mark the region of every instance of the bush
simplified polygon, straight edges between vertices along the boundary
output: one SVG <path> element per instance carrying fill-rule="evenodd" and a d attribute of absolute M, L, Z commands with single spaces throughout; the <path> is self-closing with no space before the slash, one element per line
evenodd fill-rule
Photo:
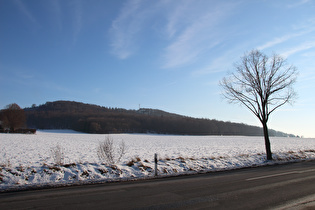
<path fill-rule="evenodd" d="M 52 157 L 54 160 L 55 164 L 60 166 L 64 164 L 64 149 L 59 145 L 58 145 L 53 148 L 51 148 L 51 153 Z"/>
<path fill-rule="evenodd" d="M 111 165 L 116 163 L 120 161 L 122 157 L 125 153 L 125 145 L 124 141 L 120 141 L 122 142 L 117 146 L 115 146 L 112 138 L 108 136 L 107 136 L 105 140 L 104 141 L 99 143 L 97 150 L 97 154 L 99 159 L 106 164 L 110 164 Z"/>

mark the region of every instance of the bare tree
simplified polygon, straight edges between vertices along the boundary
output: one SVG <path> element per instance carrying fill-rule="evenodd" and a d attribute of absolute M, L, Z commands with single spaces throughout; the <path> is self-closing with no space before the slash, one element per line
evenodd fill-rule
<path fill-rule="evenodd" d="M 223 78 L 220 83 L 224 90 L 224 96 L 232 103 L 238 103 L 246 107 L 259 119 L 262 124 L 263 128 L 266 150 L 267 160 L 272 160 L 272 156 L 269 137 L 267 124 L 270 114 L 280 107 L 287 103 L 292 103 L 296 95 L 292 87 L 296 80 L 297 74 L 297 70 L 295 66 L 287 64 L 286 59 L 276 54 L 270 57 L 257 50 L 253 50 L 242 57 L 240 62 L 235 65 L 236 71 Z"/>

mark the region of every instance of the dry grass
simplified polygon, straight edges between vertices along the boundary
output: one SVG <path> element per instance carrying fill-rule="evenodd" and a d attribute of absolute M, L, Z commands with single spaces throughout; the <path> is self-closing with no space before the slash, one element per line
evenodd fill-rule
<path fill-rule="evenodd" d="M 101 168 L 98 169 L 98 170 L 102 175 L 108 173 L 108 170 Z"/>
<path fill-rule="evenodd" d="M 166 173 L 167 175 L 168 172 L 166 168 L 163 168 L 162 171 L 162 173 Z"/>
<path fill-rule="evenodd" d="M 76 163 L 70 163 L 62 165 L 67 168 L 74 167 L 76 167 Z"/>
<path fill-rule="evenodd" d="M 53 172 L 58 171 L 59 171 L 62 169 L 58 166 L 48 166 L 48 169 L 52 170 Z"/>
<path fill-rule="evenodd" d="M 81 173 L 81 175 L 79 176 L 84 177 L 88 177 L 89 176 L 89 172 L 85 170 Z"/>
<path fill-rule="evenodd" d="M 239 157 L 246 157 L 244 158 L 251 156 L 248 154 L 240 154 Z"/>
<path fill-rule="evenodd" d="M 132 158 L 133 159 L 129 161 L 126 165 L 130 167 L 134 165 L 136 164 L 134 163 L 141 162 L 141 158 L 137 156 L 138 157 Z"/>
<path fill-rule="evenodd" d="M 17 166 L 17 170 L 21 172 L 24 172 L 25 170 L 21 164 L 18 168 Z"/>
<path fill-rule="evenodd" d="M 126 165 L 130 167 L 134 165 L 134 163 L 135 163 L 133 159 L 126 164 Z"/>
<path fill-rule="evenodd" d="M 4 162 L 0 164 L 0 167 L 4 167 L 3 168 L 7 167 L 11 167 L 11 163 L 10 160 L 8 160 L 4 161 Z"/>
<path fill-rule="evenodd" d="M 31 170 L 31 174 L 34 174 L 38 172 L 34 169 L 34 168 Z"/>
<path fill-rule="evenodd" d="M 310 152 L 315 153 L 315 150 L 314 149 L 310 149 L 308 150 L 304 150 L 304 152 Z"/>

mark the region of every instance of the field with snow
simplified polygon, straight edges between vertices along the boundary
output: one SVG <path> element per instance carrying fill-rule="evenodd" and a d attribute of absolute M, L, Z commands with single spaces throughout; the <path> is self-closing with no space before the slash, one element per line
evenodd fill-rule
<path fill-rule="evenodd" d="M 71 131 L 37 131 L 36 135 L 18 134 L 0 134 L 0 191 L 40 186 L 74 184 L 89 182 L 98 182 L 118 180 L 130 180 L 138 178 L 148 178 L 154 176 L 154 154 L 158 153 L 158 174 L 162 176 L 222 170 L 255 166 L 300 160 L 315 159 L 315 139 L 299 138 L 287 138 L 271 137 L 271 144 L 274 161 L 266 161 L 263 137 L 225 136 L 188 136 L 141 134 L 116 134 L 110 135 L 115 145 L 123 141 L 125 145 L 125 153 L 121 160 L 114 164 L 106 164 L 98 158 L 97 151 L 100 142 L 104 142 L 108 135 L 88 134 L 78 133 Z M 53 150 L 60 147 L 63 159 L 61 165 L 57 165 Z"/>

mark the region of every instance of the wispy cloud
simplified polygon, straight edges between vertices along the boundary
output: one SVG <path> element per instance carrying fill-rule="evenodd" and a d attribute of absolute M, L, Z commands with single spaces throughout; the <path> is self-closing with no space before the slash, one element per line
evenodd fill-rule
<path fill-rule="evenodd" d="M 299 32 L 295 32 L 284 35 L 280 37 L 277 37 L 270 41 L 269 41 L 262 45 L 257 47 L 257 49 L 262 50 L 275 46 L 275 45 L 283 43 L 297 37 L 303 36 L 304 35 L 315 31 L 314 20 L 311 20 L 306 23 L 302 24 L 298 26 L 293 26 L 292 29 L 293 31 L 297 31 Z"/>
<path fill-rule="evenodd" d="M 313 52 L 307 52 L 302 54 L 302 56 L 311 58 L 315 58 L 315 51 L 311 51 Z"/>
<path fill-rule="evenodd" d="M 82 14 L 83 16 L 82 7 L 82 2 L 80 1 L 74 1 L 73 4 L 74 15 L 73 16 L 73 43 L 75 44 L 77 41 L 79 33 L 80 34 L 82 27 Z"/>
<path fill-rule="evenodd" d="M 307 41 L 309 42 L 305 42 L 301 44 L 287 50 L 286 50 L 280 54 L 284 57 L 288 57 L 296 53 L 300 52 L 314 48 L 315 48 L 315 41 Z"/>
<path fill-rule="evenodd" d="M 167 28 L 170 37 L 172 37 L 171 41 L 165 49 L 164 59 L 165 61 L 164 68 L 169 68 L 176 67 L 193 62 L 204 52 L 209 50 L 221 43 L 223 39 L 220 34 L 218 25 L 229 15 L 232 13 L 232 8 L 236 5 L 223 3 L 215 5 L 212 1 L 209 5 L 199 4 L 194 1 L 185 1 L 186 3 L 179 6 L 173 15 L 170 16 L 168 21 Z M 199 12 L 192 12 L 197 11 Z M 195 15 L 188 15 L 193 14 Z"/>
<path fill-rule="evenodd" d="M 286 7 L 290 8 L 293 8 L 307 3 L 311 1 L 312 0 L 296 0 L 295 3 L 291 4 L 290 4 Z"/>
<path fill-rule="evenodd" d="M 216 5 L 212 2 L 207 2 L 201 1 L 183 0 L 180 4 L 169 1 L 148 2 L 146 1 L 137 0 L 135 1 L 129 1 L 124 5 L 116 19 L 112 23 L 110 31 L 112 53 L 121 59 L 126 59 L 136 52 L 140 42 L 137 39 L 146 38 L 143 32 L 153 29 L 152 25 L 158 25 L 159 29 L 150 34 L 151 37 L 158 32 L 160 40 L 165 44 L 161 55 L 164 61 L 163 68 L 170 68 L 175 67 L 192 62 L 204 51 L 210 49 L 220 43 L 220 37 L 216 31 L 215 28 L 222 20 L 232 12 L 231 8 L 233 4 L 226 4 L 222 3 Z"/>
<path fill-rule="evenodd" d="M 74 89 L 70 89 L 60 84 L 50 81 L 40 81 L 42 82 L 38 82 L 38 86 L 42 88 L 44 88 L 48 90 L 56 91 L 68 94 L 73 94 L 75 91 L 72 90 Z"/>
<path fill-rule="evenodd" d="M 201 68 L 196 70 L 192 71 L 192 76 L 202 76 L 217 73 L 233 71 L 234 67 L 234 64 L 237 63 L 244 52 L 244 51 L 248 47 L 243 45 L 245 44 L 239 44 L 241 45 L 236 45 L 227 50 L 226 50 L 221 53 L 218 52 L 213 54 L 213 56 L 211 56 L 211 60 L 209 57 L 209 62 Z M 218 84 L 218 81 L 216 81 L 216 84 Z"/>
<path fill-rule="evenodd" d="M 166 24 L 166 32 L 167 38 L 173 38 L 176 33 L 180 31 L 186 25 L 185 22 L 188 22 L 191 18 L 189 14 L 191 14 L 189 11 L 190 6 L 188 5 L 192 2 L 188 1 L 182 1 L 181 4 L 174 5 L 172 8 L 172 12 L 169 12 L 168 17 L 167 16 L 168 21 Z M 184 17 L 183 14 L 186 14 Z M 170 7 L 170 5 L 167 6 Z"/>
<path fill-rule="evenodd" d="M 53 14 L 55 27 L 60 31 L 62 31 L 62 13 L 61 9 L 60 2 L 59 0 L 55 0 L 53 1 L 49 1 L 50 3 L 50 5 L 49 5 L 51 9 Z"/>
<path fill-rule="evenodd" d="M 27 74 L 27 72 L 18 72 L 14 75 L 17 75 L 15 76 L 21 79 L 26 80 L 31 79 L 36 77 L 32 74 Z"/>
<path fill-rule="evenodd" d="M 232 56 L 232 52 L 226 52 L 228 53 L 224 53 L 224 55 L 216 57 L 212 60 L 210 62 L 207 66 L 197 70 L 193 71 L 192 74 L 194 76 L 200 76 L 215 73 L 227 71 L 231 66 L 234 58 L 238 56 Z"/>
<path fill-rule="evenodd" d="M 14 0 L 14 2 L 22 13 L 26 16 L 26 18 L 34 24 L 38 24 L 38 22 L 34 15 L 32 13 L 26 5 L 20 0 Z"/>
<path fill-rule="evenodd" d="M 140 8 L 142 2 L 139 0 L 134 1 L 130 1 L 125 4 L 117 18 L 113 22 L 110 31 L 111 36 L 112 40 L 111 42 L 112 52 L 114 54 L 121 59 L 125 59 L 134 53 L 136 34 L 141 30 L 142 24 L 145 19 L 145 13 L 141 12 Z"/>
<path fill-rule="evenodd" d="M 304 33 L 294 33 L 292 34 L 288 34 L 281 37 L 277 37 L 270 41 L 269 41 L 266 43 L 262 45 L 257 47 L 258 50 L 264 50 L 264 49 L 272 47 L 278 44 L 282 43 L 291 39 L 292 38 L 302 35 Z"/>
<path fill-rule="evenodd" d="M 177 36 L 175 37 L 174 41 L 169 44 L 166 48 L 164 57 L 165 59 L 165 63 L 164 67 L 167 68 L 175 67 L 192 62 L 199 54 L 207 49 L 215 46 L 221 42 L 217 40 L 213 42 L 208 42 L 207 38 L 209 37 L 213 37 L 214 34 L 209 31 L 209 27 L 208 22 L 204 22 L 201 20 L 200 21 L 196 20 L 182 32 Z M 208 37 L 200 35 L 202 34 L 207 34 Z M 200 19 L 209 19 L 205 17 Z"/>

